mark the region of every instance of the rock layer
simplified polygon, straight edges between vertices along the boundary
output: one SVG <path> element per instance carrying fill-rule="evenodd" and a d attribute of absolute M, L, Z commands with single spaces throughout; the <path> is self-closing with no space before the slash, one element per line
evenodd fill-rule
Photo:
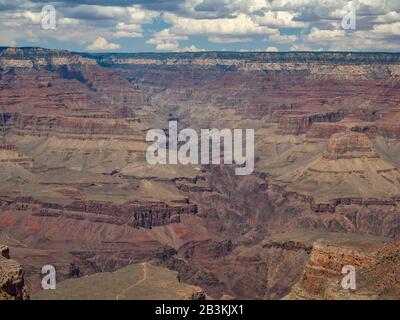
<path fill-rule="evenodd" d="M 22 274 L 22 270 L 20 265 L 15 261 L 10 259 L 9 250 L 6 246 L 0 244 L 0 300 L 24 300 L 29 299 L 29 295 L 26 287 L 24 283 L 24 278 Z"/>
<path fill-rule="evenodd" d="M 398 297 L 399 291 L 399 281 L 400 279 L 398 254 L 399 250 L 396 244 L 385 244 L 370 246 L 362 244 L 331 243 L 324 241 L 314 243 L 312 252 L 301 279 L 293 288 L 289 294 L 284 299 L 304 299 L 355 300 L 390 299 Z M 341 286 L 341 282 L 345 274 L 342 273 L 342 267 L 351 265 L 355 271 L 356 289 L 346 289 Z"/>

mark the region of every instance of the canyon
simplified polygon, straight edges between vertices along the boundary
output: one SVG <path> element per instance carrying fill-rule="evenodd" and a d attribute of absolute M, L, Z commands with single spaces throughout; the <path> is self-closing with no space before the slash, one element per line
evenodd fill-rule
<path fill-rule="evenodd" d="M 307 299 L 398 298 L 399 268 L 396 250 L 400 233 L 400 53 L 338 53 L 320 52 L 288 53 L 216 52 L 179 53 L 79 53 L 53 49 L 0 47 L 0 242 L 9 248 L 13 259 L 21 265 L 12 267 L 32 297 L 54 299 L 58 292 L 42 292 L 40 271 L 43 265 L 54 264 L 62 291 L 58 297 L 76 297 L 72 287 L 82 285 L 86 295 L 78 298 L 90 298 L 97 277 L 125 279 L 129 274 L 136 279 L 143 264 L 165 275 L 146 285 L 146 297 L 161 297 L 160 284 L 168 278 L 175 287 L 185 286 L 185 294 L 176 298 L 190 298 L 194 288 L 197 296 L 215 299 Z M 254 173 L 237 177 L 234 165 L 197 164 L 151 165 L 146 160 L 146 132 L 159 127 L 167 133 L 169 121 L 177 121 L 181 128 L 254 129 Z M 344 292 L 338 285 L 341 266 L 351 263 L 360 271 L 360 289 L 356 292 Z M 97 294 L 108 299 L 121 288 L 117 285 Z M 70 266 L 79 269 L 80 278 L 75 278 Z M 27 298 L 28 294 L 17 293 L 15 298 Z M 131 299 L 141 298 L 131 292 Z M 171 279 L 179 276 L 179 283 Z"/>

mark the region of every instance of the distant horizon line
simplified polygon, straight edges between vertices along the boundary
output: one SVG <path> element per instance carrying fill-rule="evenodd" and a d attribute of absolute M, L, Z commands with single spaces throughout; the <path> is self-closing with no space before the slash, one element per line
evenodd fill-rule
<path fill-rule="evenodd" d="M 306 51 L 264 51 L 250 50 L 242 51 L 220 50 L 189 51 L 118 51 L 98 51 L 94 52 L 90 51 L 77 51 L 68 49 L 58 48 L 52 48 L 37 46 L 0 46 L 0 49 L 6 48 L 25 49 L 39 49 L 52 50 L 67 51 L 73 53 L 98 54 L 187 54 L 222 53 L 233 53 L 244 54 L 248 53 L 259 54 L 267 54 L 308 53 L 335 53 L 368 54 L 400 54 L 400 51 L 392 52 L 394 51 L 334 51 L 324 50 L 320 51 L 316 50 Z"/>

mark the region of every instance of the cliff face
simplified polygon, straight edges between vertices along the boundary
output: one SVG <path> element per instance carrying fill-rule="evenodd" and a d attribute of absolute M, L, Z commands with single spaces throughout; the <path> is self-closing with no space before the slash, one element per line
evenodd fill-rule
<path fill-rule="evenodd" d="M 342 133 L 335 134 L 329 139 L 328 143 L 327 152 L 324 156 L 328 159 L 336 160 L 337 159 L 345 159 L 368 158 L 378 158 L 379 156 L 374 152 L 372 144 L 368 137 L 364 134 L 352 132 L 346 132 Z"/>
<path fill-rule="evenodd" d="M 29 299 L 29 295 L 25 286 L 21 266 L 15 261 L 10 259 L 9 250 L 6 246 L 0 244 L 0 300 L 22 300 Z"/>
<path fill-rule="evenodd" d="M 365 244 L 354 244 L 335 242 L 319 241 L 313 244 L 313 248 L 309 260 L 304 269 L 302 278 L 292 289 L 285 299 L 327 299 L 331 300 L 356 299 L 392 299 L 398 296 L 400 275 L 399 268 L 400 264 L 398 243 L 380 244 L 371 245 Z M 347 290 L 342 288 L 341 283 L 344 276 L 341 268 L 346 265 L 350 265 L 355 268 L 356 280 L 356 290 Z"/>
<path fill-rule="evenodd" d="M 278 129 L 281 134 L 292 134 L 297 135 L 305 133 L 309 130 L 314 123 L 335 122 L 342 120 L 344 116 L 344 112 L 342 110 L 334 112 L 330 112 L 309 114 L 291 115 L 290 113 L 281 117 L 279 124 Z"/>

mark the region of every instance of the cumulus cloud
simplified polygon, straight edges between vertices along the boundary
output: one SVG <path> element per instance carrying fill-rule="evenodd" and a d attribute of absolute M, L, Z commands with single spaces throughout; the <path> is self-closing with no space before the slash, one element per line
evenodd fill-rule
<path fill-rule="evenodd" d="M 294 44 L 290 47 L 290 51 L 312 51 L 312 48 L 308 46 L 301 44 Z"/>
<path fill-rule="evenodd" d="M 378 25 L 374 25 L 372 32 L 376 34 L 395 35 L 400 36 L 400 22 L 396 22 L 394 23 Z"/>
<path fill-rule="evenodd" d="M 269 35 L 269 40 L 280 43 L 290 42 L 294 42 L 298 40 L 298 37 L 295 35 L 288 35 L 274 34 L 270 36 Z"/>
<path fill-rule="evenodd" d="M 396 22 L 400 21 L 400 13 L 395 11 L 392 11 L 384 15 L 379 16 L 376 18 L 376 22 L 381 23 L 385 23 Z"/>
<path fill-rule="evenodd" d="M 313 42 L 334 41 L 341 39 L 346 36 L 345 30 L 321 30 L 316 27 L 313 27 L 308 35 L 305 35 L 303 38 L 304 40 Z"/>
<path fill-rule="evenodd" d="M 120 45 L 118 44 L 108 42 L 106 38 L 102 37 L 98 37 L 93 43 L 86 47 L 87 50 L 92 51 L 106 51 L 115 50 L 120 48 Z"/>
<path fill-rule="evenodd" d="M 278 48 L 274 47 L 267 47 L 266 52 L 277 52 L 280 50 Z"/>
<path fill-rule="evenodd" d="M 168 13 L 164 15 L 164 20 L 172 25 L 171 29 L 175 33 L 179 34 L 192 35 L 246 35 L 263 35 L 277 33 L 276 29 L 271 28 L 257 24 L 252 18 L 244 14 L 240 14 L 232 18 L 210 19 L 196 19 L 183 17 Z"/>
<path fill-rule="evenodd" d="M 165 29 L 163 30 L 155 33 L 152 38 L 146 41 L 147 44 L 155 45 L 156 50 L 163 51 L 178 51 L 179 49 L 179 41 L 184 40 L 188 40 L 187 36 L 173 34 L 170 29 Z"/>
<path fill-rule="evenodd" d="M 155 33 L 152 38 L 146 41 L 147 44 L 155 45 L 155 49 L 159 51 L 183 52 L 190 52 L 205 51 L 204 49 L 200 49 L 193 45 L 188 46 L 181 48 L 180 45 L 180 41 L 188 40 L 189 38 L 186 36 L 173 34 L 170 29 L 165 29 Z"/>
<path fill-rule="evenodd" d="M 308 25 L 306 22 L 296 21 L 295 18 L 299 14 L 288 11 L 268 11 L 254 17 L 254 20 L 259 24 L 265 26 L 285 28 L 304 28 Z"/>
<path fill-rule="evenodd" d="M 306 45 L 302 44 L 294 44 L 290 47 L 290 51 L 322 51 L 325 50 L 321 47 L 316 49 Z"/>
<path fill-rule="evenodd" d="M 205 51 L 204 49 L 200 49 L 195 46 L 196 45 L 190 45 L 192 46 L 187 46 L 178 50 L 181 52 L 196 52 Z"/>
<path fill-rule="evenodd" d="M 128 24 L 123 22 L 119 22 L 115 27 L 117 31 L 112 35 L 117 38 L 121 38 L 134 37 L 132 38 L 138 37 L 142 37 L 142 28 L 140 24 Z"/>
<path fill-rule="evenodd" d="M 252 39 L 247 37 L 246 38 L 232 37 L 228 37 L 210 36 L 212 37 L 208 37 L 208 41 L 214 43 L 247 43 L 252 41 Z"/>
<path fill-rule="evenodd" d="M 130 41 L 121 41 L 123 51 L 148 49 L 146 43 L 152 45 L 156 50 L 177 51 L 185 49 L 198 50 L 198 41 L 209 40 L 203 45 L 222 50 L 240 47 L 244 50 L 255 47 L 264 48 L 263 41 L 268 41 L 268 45 L 283 50 L 292 48 L 310 49 L 321 48 L 332 50 L 400 51 L 400 1 L 378 0 L 352 0 L 356 12 L 357 22 L 355 30 L 342 30 L 341 20 L 347 13 L 348 0 L 60 0 L 54 3 L 57 11 L 57 30 L 42 30 L 41 25 L 41 7 L 48 2 L 41 0 L 0 0 L 0 42 L 5 45 L 29 45 L 33 42 L 38 45 L 70 48 L 70 43 L 81 50 L 93 45 L 93 39 L 106 38 L 106 45 L 118 45 L 116 39 L 129 37 Z M 159 32 L 160 26 L 165 30 Z"/>
<path fill-rule="evenodd" d="M 18 20 L 19 19 L 26 20 L 30 22 L 35 24 L 39 24 L 41 22 L 42 16 L 41 12 L 23 11 L 19 12 L 18 12 L 10 14 L 10 17 Z"/>

